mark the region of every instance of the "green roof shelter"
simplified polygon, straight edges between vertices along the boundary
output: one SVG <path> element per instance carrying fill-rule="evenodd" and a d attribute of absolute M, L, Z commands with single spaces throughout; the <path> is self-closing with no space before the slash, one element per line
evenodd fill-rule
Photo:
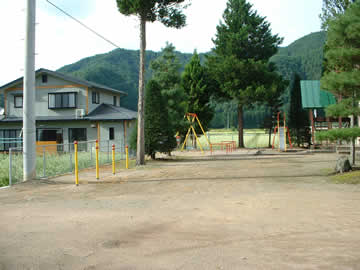
<path fill-rule="evenodd" d="M 312 132 L 312 140 L 313 146 L 315 143 L 315 122 L 324 122 L 325 117 L 324 109 L 330 105 L 336 104 L 336 100 L 335 96 L 331 93 L 327 91 L 322 90 L 320 87 L 320 80 L 303 80 L 299 83 L 301 83 L 301 91 L 302 105 L 303 109 L 308 109 L 311 122 Z M 328 123 L 328 129 L 331 129 L 331 123 L 329 118 L 326 118 L 326 122 Z M 315 111 L 315 117 L 313 116 Z M 318 112 L 320 116 L 318 118 Z"/>

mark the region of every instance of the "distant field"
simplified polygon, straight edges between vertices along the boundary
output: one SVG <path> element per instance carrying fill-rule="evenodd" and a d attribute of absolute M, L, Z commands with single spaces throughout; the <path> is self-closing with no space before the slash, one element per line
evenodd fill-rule
<path fill-rule="evenodd" d="M 245 147 L 250 148 L 259 148 L 268 147 L 269 136 L 266 130 L 260 129 L 248 129 L 244 131 L 244 139 Z M 235 141 L 238 145 L 238 132 L 233 130 L 225 129 L 219 129 L 215 130 L 211 130 L 206 133 L 211 143 L 219 143 L 225 141 Z M 208 145 L 205 136 L 200 136 L 200 143 L 206 148 Z M 271 142 L 272 144 L 273 136 L 272 134 Z M 277 144 L 277 137 L 275 141 Z"/>

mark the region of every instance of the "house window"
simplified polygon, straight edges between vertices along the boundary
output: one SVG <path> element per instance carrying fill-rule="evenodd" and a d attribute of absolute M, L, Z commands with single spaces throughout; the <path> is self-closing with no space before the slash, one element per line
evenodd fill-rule
<path fill-rule="evenodd" d="M 113 96 L 113 105 L 116 106 L 117 106 L 117 97 L 115 96 Z"/>
<path fill-rule="evenodd" d="M 109 140 L 114 140 L 114 128 L 112 127 L 110 128 L 109 129 Z"/>
<path fill-rule="evenodd" d="M 22 145 L 21 129 L 9 129 L 5 130 L 0 130 L 0 151 L 9 151 L 9 148 L 21 147 Z"/>
<path fill-rule="evenodd" d="M 47 74 L 43 74 L 42 77 L 42 83 L 47 83 L 48 82 L 48 78 Z"/>
<path fill-rule="evenodd" d="M 49 109 L 53 109 L 70 108 L 76 108 L 76 95 L 77 93 L 72 92 L 70 93 L 49 93 L 48 96 L 48 105 Z"/>
<path fill-rule="evenodd" d="M 17 108 L 22 108 L 23 106 L 23 95 L 17 95 L 15 96 L 14 97 L 14 107 Z"/>
<path fill-rule="evenodd" d="M 95 91 L 93 91 L 92 94 L 92 103 L 95 104 L 99 104 L 100 102 L 100 93 Z"/>

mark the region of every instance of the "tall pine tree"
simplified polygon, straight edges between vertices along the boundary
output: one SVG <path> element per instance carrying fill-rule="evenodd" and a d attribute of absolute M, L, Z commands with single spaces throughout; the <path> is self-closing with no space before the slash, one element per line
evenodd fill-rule
<path fill-rule="evenodd" d="M 203 127 L 206 131 L 214 114 L 214 110 L 210 104 L 210 99 L 212 94 L 211 81 L 207 79 L 206 69 L 201 65 L 200 58 L 197 52 L 195 51 L 189 63 L 185 67 L 182 77 L 181 84 L 187 97 L 186 98 L 186 113 L 196 113 L 201 122 Z M 196 132 L 201 132 L 201 130 L 196 130 Z"/>
<path fill-rule="evenodd" d="M 181 65 L 177 56 L 176 57 L 175 48 L 172 44 L 167 43 L 165 48 L 163 48 L 161 54 L 158 58 L 151 62 L 150 67 L 153 72 L 152 80 L 157 81 L 161 88 L 161 93 L 166 103 L 166 108 L 168 112 L 169 123 L 171 127 L 174 136 L 178 131 L 182 131 L 184 127 L 183 120 L 185 112 L 186 100 L 186 96 L 182 87 L 181 86 L 181 72 L 180 74 Z"/>
<path fill-rule="evenodd" d="M 139 76 L 138 121 L 138 129 L 137 148 L 136 165 L 145 165 L 145 152 L 144 129 L 144 99 L 145 77 L 145 64 L 146 42 L 146 22 L 152 22 L 159 21 L 163 24 L 168 27 L 180 28 L 184 26 L 186 21 L 186 16 L 182 13 L 184 6 L 180 5 L 186 0 L 116 0 L 119 12 L 127 16 L 134 15 L 138 17 L 140 22 L 140 51 Z"/>
<path fill-rule="evenodd" d="M 176 141 L 169 124 L 168 114 L 165 100 L 161 93 L 161 86 L 158 82 L 154 80 L 150 80 L 147 85 L 146 93 L 145 114 L 145 153 L 151 156 L 152 159 L 155 159 L 156 152 L 167 153 L 171 152 L 176 146 Z"/>
<path fill-rule="evenodd" d="M 220 86 L 221 92 L 224 96 L 231 100 L 236 100 L 238 104 L 238 119 L 239 141 L 239 147 L 244 147 L 243 129 L 244 125 L 243 120 L 243 109 L 245 105 L 251 105 L 261 100 L 268 85 L 268 81 L 263 74 L 268 74 L 269 69 L 268 64 L 269 58 L 275 54 L 279 45 L 281 44 L 282 39 L 276 35 L 272 35 L 269 23 L 262 17 L 258 15 L 256 11 L 252 10 L 252 5 L 245 0 L 228 0 L 227 7 L 224 12 L 223 16 L 223 20 L 217 27 L 216 37 L 213 41 L 215 46 L 213 50 L 214 56 L 209 58 L 209 63 L 213 74 Z"/>
<path fill-rule="evenodd" d="M 301 143 L 308 142 L 309 140 L 307 129 L 309 126 L 309 117 L 307 111 L 302 108 L 301 93 L 301 87 L 300 83 L 301 79 L 299 75 L 295 74 L 290 92 L 290 104 L 288 122 L 289 120 L 289 127 L 291 130 L 292 137 L 296 140 L 294 141 L 299 147 Z"/>
<path fill-rule="evenodd" d="M 321 80 L 321 87 L 332 92 L 338 96 L 342 96 L 343 100 L 338 104 L 332 106 L 332 111 L 342 111 L 343 116 L 351 114 L 353 117 L 352 126 L 354 126 L 354 122 L 359 112 L 358 108 L 360 93 L 360 3 L 358 0 L 348 8 L 343 15 L 339 15 L 336 19 L 330 22 L 329 27 L 327 43 L 327 50 L 325 54 L 327 61 L 327 69 Z M 355 163 L 355 138 L 359 135 L 349 129 L 349 138 L 352 142 L 352 163 Z"/>

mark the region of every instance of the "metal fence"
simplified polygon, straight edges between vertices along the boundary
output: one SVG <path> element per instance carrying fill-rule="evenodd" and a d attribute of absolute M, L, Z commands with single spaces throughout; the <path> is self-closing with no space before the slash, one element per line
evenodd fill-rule
<path fill-rule="evenodd" d="M 70 143 L 68 144 L 59 144 L 37 145 L 36 150 L 37 154 L 36 161 L 36 178 L 41 179 L 74 172 L 74 143 Z M 8 160 L 8 181 L 10 185 L 23 181 L 23 148 L 21 147 L 14 148 L 10 148 L 8 154 L 3 154 L 3 159 L 0 161 L 6 162 L 6 157 Z M 115 145 L 115 161 L 125 160 L 125 145 L 123 141 L 99 141 L 99 165 L 111 164 L 112 160 L 112 145 Z M 79 169 L 95 167 L 95 155 L 96 141 L 78 141 L 78 159 Z M 130 158 L 134 158 L 136 152 L 129 149 L 129 154 Z M 5 177 L 0 175 L 0 179 Z"/>

